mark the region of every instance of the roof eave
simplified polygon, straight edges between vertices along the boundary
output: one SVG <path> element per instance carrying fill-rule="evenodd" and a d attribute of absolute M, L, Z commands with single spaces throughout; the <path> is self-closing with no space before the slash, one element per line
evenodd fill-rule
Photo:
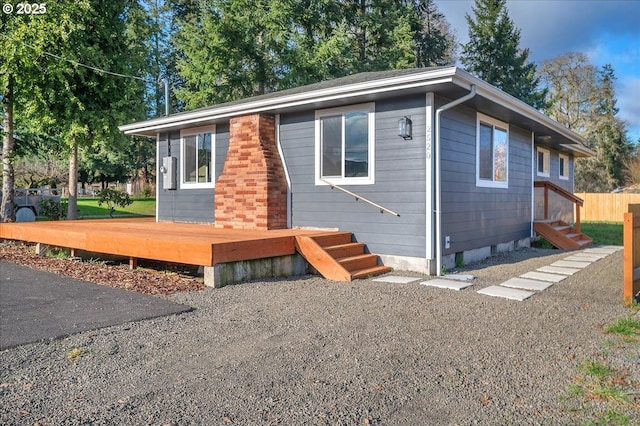
<path fill-rule="evenodd" d="M 476 89 L 479 96 L 498 104 L 519 114 L 543 125 L 566 139 L 569 143 L 561 145 L 567 148 L 586 157 L 596 155 L 585 146 L 585 141 L 582 137 L 524 102 L 486 82 L 476 77 L 461 69 L 457 69 L 454 82 L 470 90 L 472 85 L 476 85 Z"/>
<path fill-rule="evenodd" d="M 188 125 L 195 125 L 240 115 L 264 112 L 276 109 L 284 109 L 309 104 L 319 103 L 347 97 L 352 97 L 430 85 L 451 82 L 457 67 L 449 67 L 444 69 L 426 71 L 422 73 L 399 76 L 305 92 L 264 99 L 255 100 L 227 106 L 216 106 L 185 113 L 177 114 L 145 121 L 119 126 L 120 130 L 129 135 L 155 136 L 156 133 L 172 127 Z"/>

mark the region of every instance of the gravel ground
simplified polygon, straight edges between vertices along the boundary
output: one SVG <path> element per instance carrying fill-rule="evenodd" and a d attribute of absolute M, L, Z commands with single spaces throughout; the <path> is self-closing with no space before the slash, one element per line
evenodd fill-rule
<path fill-rule="evenodd" d="M 499 256 L 465 269 L 477 277 L 473 288 L 459 292 L 413 284 L 387 284 L 363 280 L 350 283 L 337 283 L 314 277 L 253 283 L 164 296 L 196 308 L 192 313 L 144 321 L 83 333 L 59 340 L 22 346 L 0 352 L 0 423 L 32 425 L 84 424 L 161 425 L 208 424 L 430 425 L 453 424 L 580 424 L 589 414 L 564 397 L 582 361 L 606 355 L 608 363 L 627 373 L 626 382 L 640 383 L 639 345 L 614 343 L 614 336 L 604 334 L 601 327 L 629 314 L 622 304 L 622 251 L 610 256 L 524 302 L 479 295 L 474 291 L 551 263 L 568 255 L 554 251 L 527 249 Z M 633 425 L 640 418 L 626 406 Z"/>

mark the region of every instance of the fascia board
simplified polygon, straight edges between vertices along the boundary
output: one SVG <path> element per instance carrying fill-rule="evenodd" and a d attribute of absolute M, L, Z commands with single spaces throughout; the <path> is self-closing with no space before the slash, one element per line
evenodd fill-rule
<path fill-rule="evenodd" d="M 539 123 L 559 134 L 571 141 L 584 147 L 585 142 L 583 138 L 569 129 L 550 118 L 524 102 L 508 94 L 461 69 L 456 69 L 456 78 L 454 78 L 454 82 L 469 90 L 471 86 L 475 84 L 477 88 L 478 95 Z"/>
<path fill-rule="evenodd" d="M 226 118 L 236 115 L 252 114 L 277 109 L 284 109 L 303 105 L 323 102 L 338 99 L 413 88 L 451 82 L 456 72 L 455 66 L 438 70 L 426 71 L 422 73 L 393 77 L 300 93 L 242 103 L 225 107 L 214 107 L 162 118 L 120 126 L 118 128 L 126 134 L 154 133 L 164 128 L 189 125 Z"/>
<path fill-rule="evenodd" d="M 582 145 L 572 144 L 561 144 L 562 147 L 567 149 L 575 153 L 579 157 L 595 157 L 596 153 L 592 150 Z"/>

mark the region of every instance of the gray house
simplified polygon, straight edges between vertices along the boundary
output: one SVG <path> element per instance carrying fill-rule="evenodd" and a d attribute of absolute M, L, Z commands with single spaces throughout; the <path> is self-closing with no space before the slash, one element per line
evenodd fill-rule
<path fill-rule="evenodd" d="M 119 127 L 127 134 L 156 137 L 158 158 L 157 221 L 205 223 L 224 228 L 273 229 L 303 227 L 348 230 L 373 253 L 377 253 L 384 265 L 400 269 L 435 274 L 458 263 L 467 263 L 498 252 L 529 245 L 538 218 L 555 224 L 574 222 L 574 201 L 568 197 L 573 190 L 573 168 L 576 157 L 591 156 L 581 137 L 526 104 L 456 67 L 430 68 L 364 73 L 127 125 Z M 580 234 L 567 225 L 572 238 Z"/>

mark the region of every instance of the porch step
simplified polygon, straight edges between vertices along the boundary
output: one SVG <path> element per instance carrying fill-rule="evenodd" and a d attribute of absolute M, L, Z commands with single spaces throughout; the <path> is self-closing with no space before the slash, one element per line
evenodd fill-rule
<path fill-rule="evenodd" d="M 365 278 L 389 272 L 391 268 L 378 264 L 379 258 L 376 254 L 365 253 L 365 244 L 352 241 L 352 232 L 335 232 L 326 234 L 313 236 L 296 236 L 296 249 L 323 277 L 336 281 L 351 281 L 355 279 Z"/>
<path fill-rule="evenodd" d="M 573 227 L 561 221 L 539 220 L 541 221 L 534 221 L 534 231 L 545 239 L 551 244 L 557 248 L 571 250 L 578 249 L 589 246 L 592 242 L 591 238 L 584 234 L 576 231 Z"/>

